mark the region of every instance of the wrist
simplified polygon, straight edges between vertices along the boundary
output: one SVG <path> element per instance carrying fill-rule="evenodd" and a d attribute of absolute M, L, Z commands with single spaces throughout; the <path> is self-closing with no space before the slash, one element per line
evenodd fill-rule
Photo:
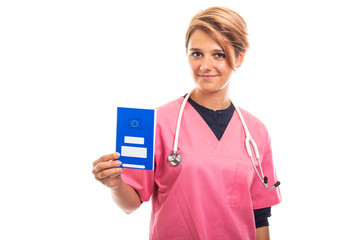
<path fill-rule="evenodd" d="M 118 190 L 123 188 L 126 184 L 121 178 L 120 176 L 117 182 L 116 180 L 116 183 L 113 185 L 108 187 L 112 190 L 110 191 L 118 191 Z"/>

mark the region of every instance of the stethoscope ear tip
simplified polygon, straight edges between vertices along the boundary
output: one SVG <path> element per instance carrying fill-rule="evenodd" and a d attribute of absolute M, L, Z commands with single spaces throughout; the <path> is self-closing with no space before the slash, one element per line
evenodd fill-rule
<path fill-rule="evenodd" d="M 278 187 L 280 184 L 280 182 L 278 180 L 274 185 L 274 187 Z"/>
<path fill-rule="evenodd" d="M 266 175 L 263 180 L 266 185 L 268 182 L 268 177 Z"/>

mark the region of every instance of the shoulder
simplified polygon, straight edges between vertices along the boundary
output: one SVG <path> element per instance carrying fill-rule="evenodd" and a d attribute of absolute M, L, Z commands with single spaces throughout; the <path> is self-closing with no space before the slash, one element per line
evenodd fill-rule
<path fill-rule="evenodd" d="M 244 118 L 246 124 L 250 132 L 251 136 L 255 139 L 261 139 L 267 142 L 269 138 L 268 133 L 268 132 L 264 123 L 258 118 L 247 111 L 239 107 L 240 110 Z"/>
<path fill-rule="evenodd" d="M 183 97 L 180 97 L 167 103 L 157 107 L 156 110 L 162 112 L 167 111 L 171 110 L 170 111 L 177 107 L 180 107 L 182 102 Z"/>
<path fill-rule="evenodd" d="M 178 113 L 181 106 L 182 101 L 182 97 L 179 98 L 174 100 L 167 103 L 156 108 L 157 112 L 157 119 L 162 121 L 167 119 L 170 120 L 174 121 L 174 116 L 176 117 Z"/>
<path fill-rule="evenodd" d="M 265 124 L 258 118 L 246 110 L 242 108 L 238 107 L 242 114 L 247 124 L 248 125 L 250 124 L 255 127 L 265 128 Z"/>
<path fill-rule="evenodd" d="M 179 98 L 162 105 L 156 108 L 156 116 L 157 128 L 161 133 L 161 130 L 165 130 L 166 128 L 166 132 L 171 131 L 172 131 L 173 128 L 175 132 L 175 130 L 177 117 L 179 113 L 179 110 L 181 106 L 183 98 L 179 96 Z"/>

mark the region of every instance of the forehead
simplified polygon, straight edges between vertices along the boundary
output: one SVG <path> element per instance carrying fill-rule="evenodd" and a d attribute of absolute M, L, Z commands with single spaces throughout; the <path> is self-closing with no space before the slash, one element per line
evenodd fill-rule
<path fill-rule="evenodd" d="M 219 43 L 207 33 L 204 31 L 200 29 L 196 29 L 191 35 L 189 41 L 188 49 L 210 50 L 211 51 L 215 50 L 219 51 L 219 50 L 223 51 L 223 50 Z"/>

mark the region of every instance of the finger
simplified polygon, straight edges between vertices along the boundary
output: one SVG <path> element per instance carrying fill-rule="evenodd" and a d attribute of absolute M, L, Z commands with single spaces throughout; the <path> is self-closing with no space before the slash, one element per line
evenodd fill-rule
<path fill-rule="evenodd" d="M 121 174 L 115 174 L 110 177 L 108 177 L 102 180 L 100 180 L 100 182 L 108 187 L 110 187 L 110 188 L 118 186 L 122 180 L 121 179 Z"/>
<path fill-rule="evenodd" d="M 107 179 L 108 178 L 114 177 L 119 175 L 125 170 L 122 168 L 112 168 L 110 169 L 109 169 L 102 171 L 95 175 L 95 178 L 101 181 L 103 181 Z"/>
<path fill-rule="evenodd" d="M 122 171 L 121 173 L 115 174 L 112 175 L 105 179 L 111 180 L 110 181 L 114 179 L 119 177 L 120 175 L 121 177 Z"/>
<path fill-rule="evenodd" d="M 112 168 L 118 168 L 121 164 L 122 163 L 118 160 L 113 160 L 115 161 L 101 162 L 94 166 L 93 171 L 94 174 L 98 173 L 104 170 Z"/>
<path fill-rule="evenodd" d="M 102 162 L 106 162 L 111 160 L 115 160 L 119 158 L 120 156 L 121 155 L 117 152 L 113 153 L 101 156 L 101 157 L 93 162 L 93 166 L 95 166 L 99 163 Z"/>

